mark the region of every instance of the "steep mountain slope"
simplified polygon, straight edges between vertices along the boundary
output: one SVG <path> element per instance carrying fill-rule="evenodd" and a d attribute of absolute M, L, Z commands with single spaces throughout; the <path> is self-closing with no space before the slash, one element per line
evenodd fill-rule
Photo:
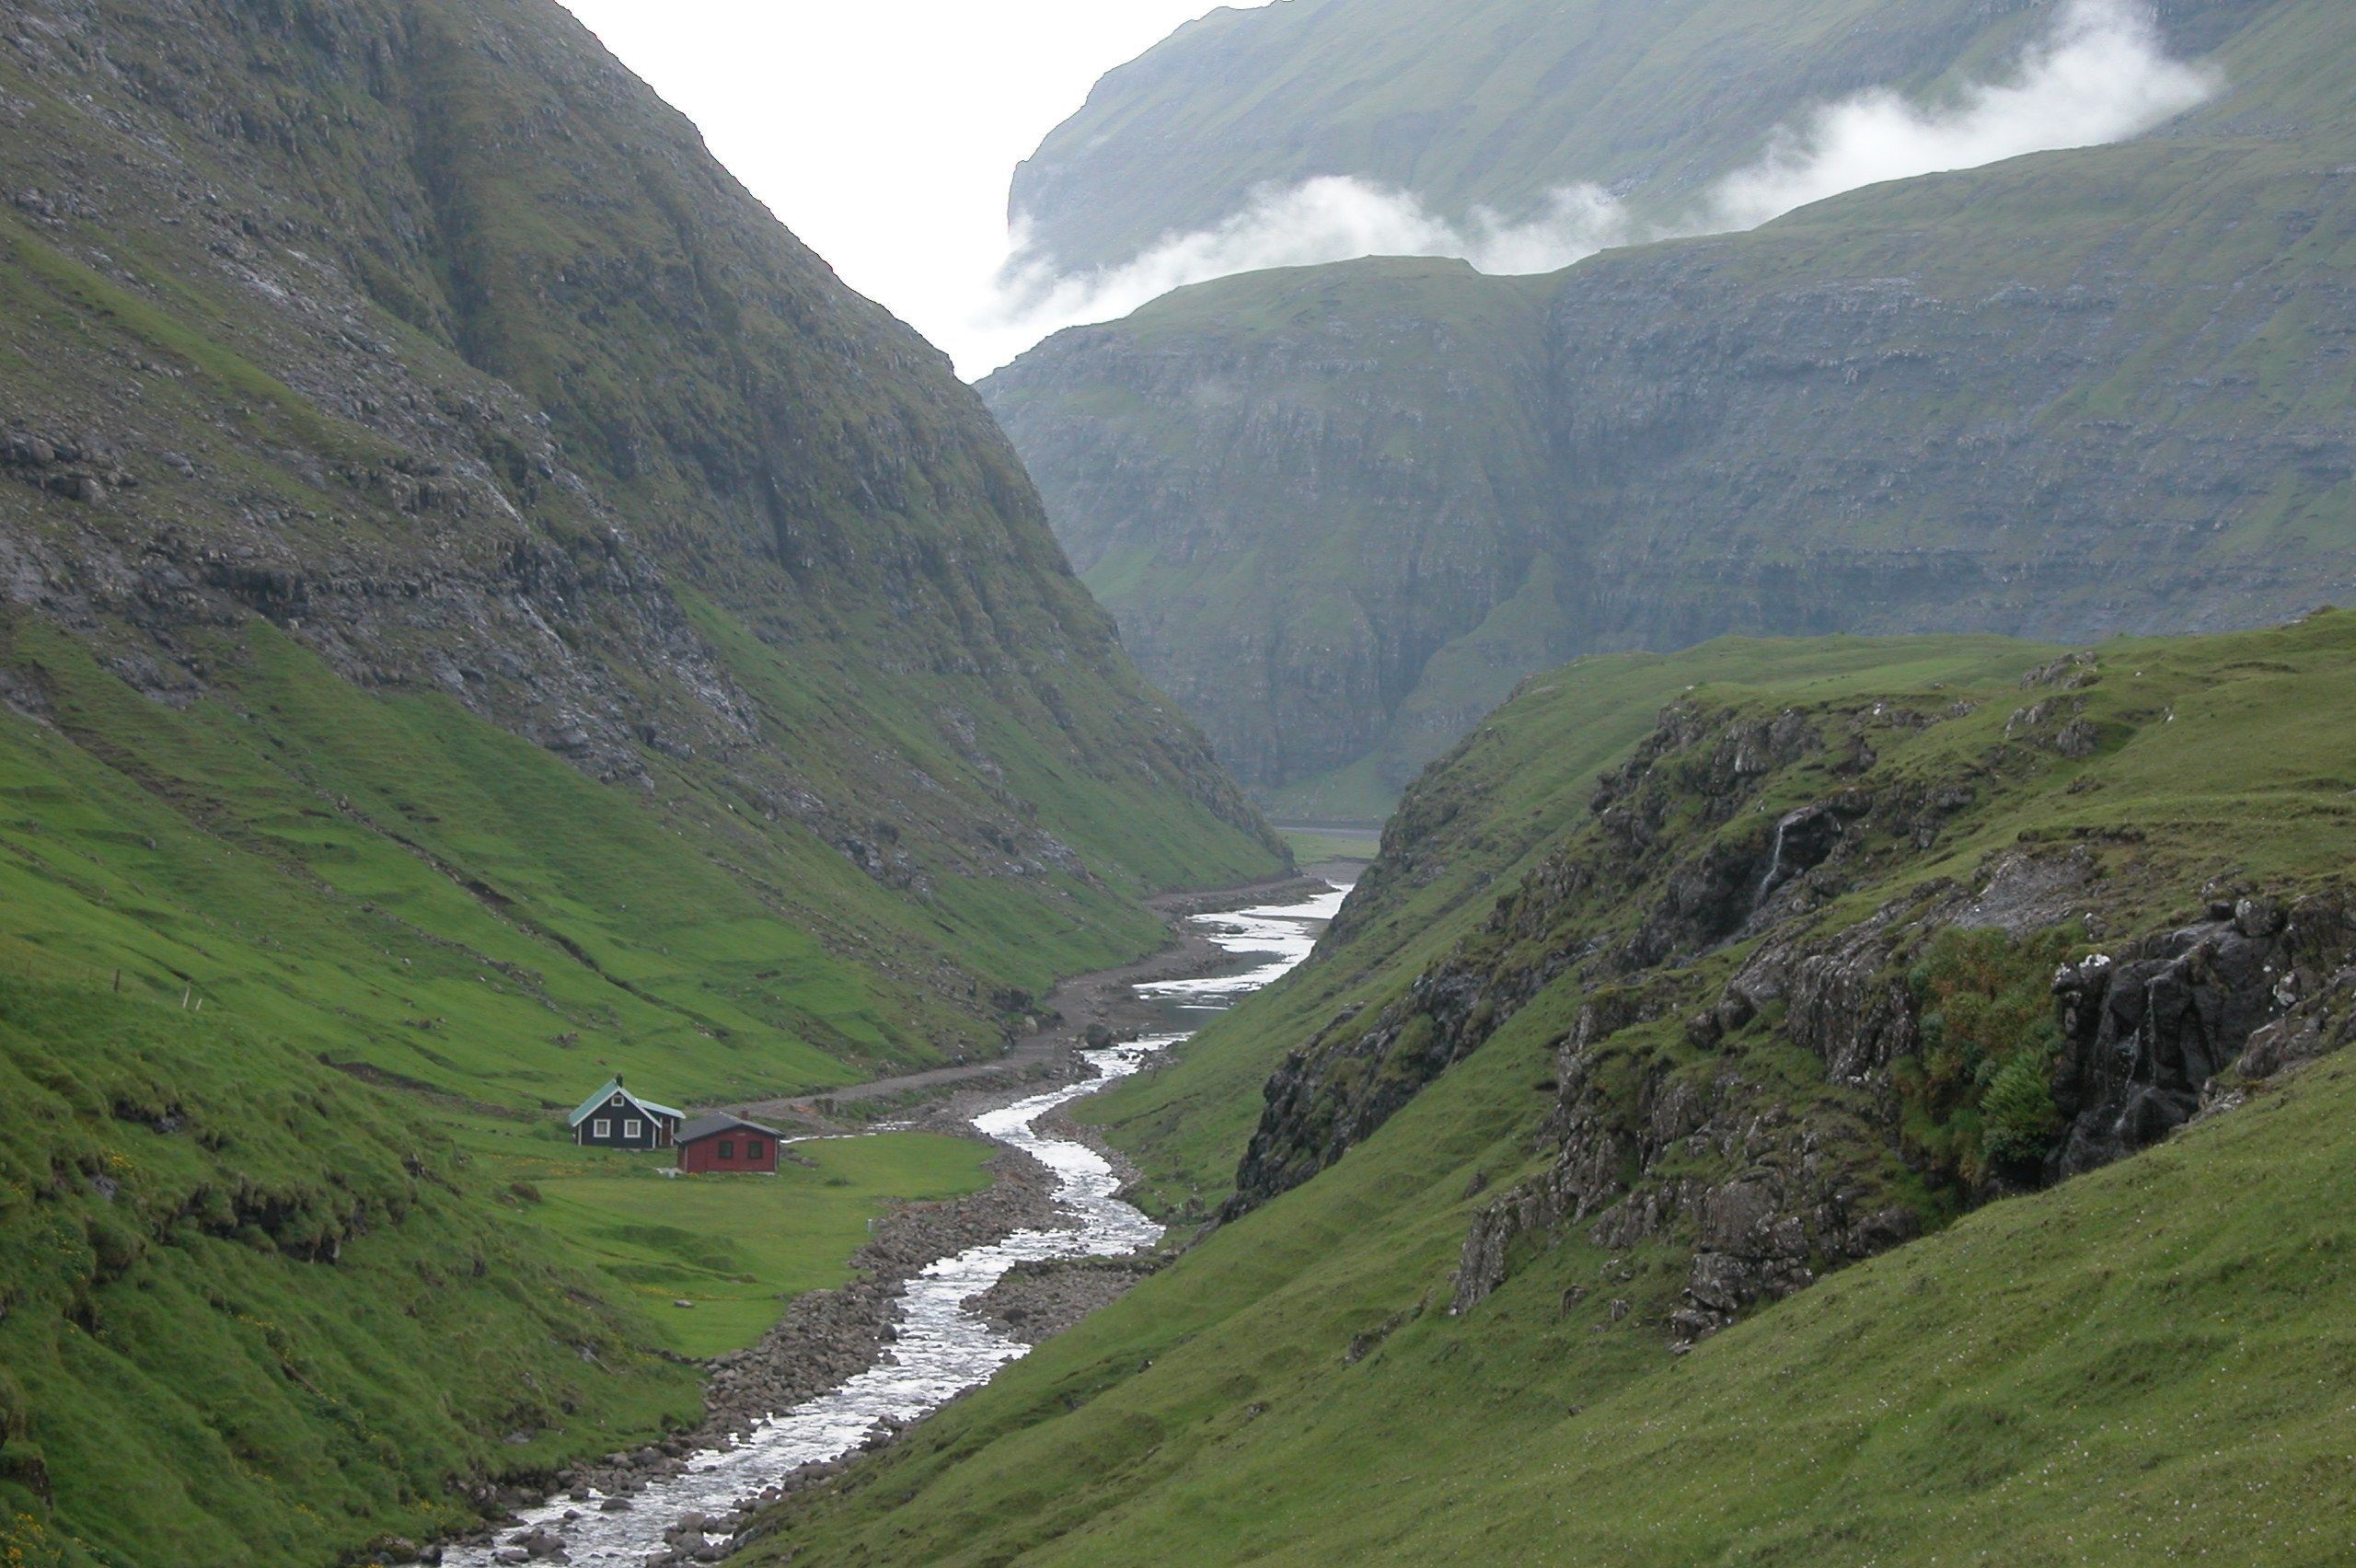
<path fill-rule="evenodd" d="M 610 1073 L 690 1105 L 793 1091 L 997 1050 L 1057 976 L 1132 956 L 1161 940 L 1138 894 L 1273 870 L 1282 853 L 1187 723 L 1141 684 L 1053 540 L 1014 454 L 939 353 L 837 282 L 711 161 L 692 132 L 549 0 L 18 1 L 0 6 L 0 1491 L 63 1562 L 317 1563 L 386 1530 L 450 1523 L 465 1490 L 689 1416 L 697 1389 L 631 1311 L 609 1307 L 479 1153 L 499 1143 L 560 1148 L 560 1113 Z"/>
<path fill-rule="evenodd" d="M 2345 887 L 2356 614 L 2196 641 L 2119 640 L 2077 655 L 1980 640 L 1715 645 L 1671 658 L 1595 659 L 1534 683 L 1412 791 L 1377 868 L 1311 964 L 1201 1037 L 1172 1075 L 1273 1066 L 1263 1120 L 1238 1168 L 1243 1202 L 1182 1261 L 890 1455 L 780 1513 L 774 1550 L 837 1562 L 1561 1561 L 2115 1560 L 2169 1549 L 2331 1561 L 2350 1419 L 2327 1372 L 2351 1290 L 2334 1211 L 2314 1202 L 2348 1145 L 2346 1064 L 2298 1069 L 2346 1043 L 2356 940 Z M 1169 1117 L 1111 1126 L 1165 1184 L 1184 1181 L 1203 1112 L 1165 1097 Z M 1565 735 L 1618 730 L 1644 686 L 1671 693 L 1648 736 L 1546 766 Z M 2073 1177 L 2163 1136 L 2198 1104 L 2212 1113 L 2160 1148 Z M 1149 1082 L 1114 1096 L 1116 1113 L 1152 1101 Z"/>
<path fill-rule="evenodd" d="M 1055 522 L 1150 675 L 1184 698 L 1247 780 L 1291 806 L 1370 813 L 1519 675 L 1584 651 L 1678 645 L 1719 633 L 1981 629 L 2052 638 L 2255 624 L 2344 594 L 2351 525 L 2347 316 L 2356 146 L 2327 84 L 2356 56 L 2356 28 L 2343 8 L 2284 0 L 2217 13 L 2226 93 L 2165 136 L 1860 191 L 1744 236 L 1653 246 L 1596 257 L 1543 285 L 1434 263 L 1374 263 L 1239 278 L 1176 294 L 1122 323 L 1063 333 L 988 382 L 985 392 L 1042 483 Z"/>
<path fill-rule="evenodd" d="M 1011 207 L 1045 255 L 1071 271 L 1125 261 L 1166 235 L 1208 228 L 1243 207 L 1255 187 L 1350 175 L 1412 192 L 1460 225 L 1484 206 L 1518 220 L 1538 209 L 1553 188 L 1581 182 L 1610 189 L 1655 219 L 1679 217 L 1706 182 L 1758 157 L 1773 132 L 1813 105 L 1883 86 L 1919 93 L 1991 64 L 2027 40 L 2056 9 L 2037 0 L 1822 0 L 1800 7 L 1761 6 L 1755 0 L 1682 0 L 1634 8 L 1599 1 L 1292 0 L 1255 9 L 1215 11 L 1100 82 L 1085 109 L 1053 133 L 1015 176 Z M 2210 50 L 2245 7 L 2219 0 L 2171 0 L 2156 8 L 2165 38 L 2182 53 Z"/>
<path fill-rule="evenodd" d="M 1122 622 L 1124 639 L 1177 701 L 1205 722 L 1223 760 L 1251 784 L 1292 779 L 1381 749 L 1428 761 L 1487 710 L 1519 674 L 1568 656 L 1546 603 L 1554 583 L 1535 543 L 1557 500 L 1550 458 L 1545 280 L 1481 281 L 1461 262 L 1403 260 L 1259 274 L 1178 292 L 1115 327 L 1064 334 L 984 384 L 992 407 L 1039 465 L 1077 569 Z M 1431 669 L 1441 649 L 1465 673 L 1451 683 Z M 1527 590 L 1524 614 L 1490 614 Z M 1485 640 L 1464 639 L 1494 617 Z"/>

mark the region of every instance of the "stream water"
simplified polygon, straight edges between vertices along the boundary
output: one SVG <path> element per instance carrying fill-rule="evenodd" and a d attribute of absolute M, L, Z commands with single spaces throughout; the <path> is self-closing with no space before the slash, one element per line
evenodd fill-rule
<path fill-rule="evenodd" d="M 1103 1157 L 1082 1144 L 1040 1132 L 1036 1124 L 1046 1113 L 1138 1071 L 1152 1055 L 1186 1038 L 1211 1015 L 1280 977 L 1305 960 L 1348 891 L 1343 887 L 1308 902 L 1194 917 L 1211 940 L 1231 953 L 1263 959 L 1247 973 L 1140 986 L 1139 994 L 1161 1002 L 1172 1030 L 1084 1055 L 1097 1075 L 978 1115 L 973 1124 L 982 1134 L 1030 1155 L 1053 1172 L 1066 1228 L 1023 1231 L 936 1262 L 909 1282 L 895 1314 L 896 1336 L 876 1366 L 825 1394 L 768 1420 L 733 1447 L 694 1454 L 684 1474 L 654 1482 L 631 1498 L 627 1511 L 604 1513 L 597 1494 L 525 1512 L 525 1528 L 502 1530 L 501 1540 L 532 1528 L 561 1539 L 569 1562 L 583 1568 L 640 1568 L 668 1554 L 666 1532 L 691 1512 L 716 1519 L 803 1465 L 843 1457 L 856 1449 L 881 1421 L 912 1422 L 1028 1353 L 962 1305 L 1021 1262 L 1057 1258 L 1124 1255 L 1153 1245 L 1161 1228 L 1115 1194 L 1120 1180 Z M 445 1562 L 475 1568 L 501 1562 L 498 1546 L 447 1551 Z"/>

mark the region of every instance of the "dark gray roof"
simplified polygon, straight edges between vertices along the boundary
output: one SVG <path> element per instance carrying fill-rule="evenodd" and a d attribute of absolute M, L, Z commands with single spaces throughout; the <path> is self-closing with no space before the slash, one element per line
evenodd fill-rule
<path fill-rule="evenodd" d="M 759 1134 L 781 1140 L 785 1136 L 775 1129 L 732 1115 L 722 1113 L 701 1116 L 681 1126 L 676 1135 L 676 1141 L 684 1144 L 721 1133 L 738 1130 Z"/>

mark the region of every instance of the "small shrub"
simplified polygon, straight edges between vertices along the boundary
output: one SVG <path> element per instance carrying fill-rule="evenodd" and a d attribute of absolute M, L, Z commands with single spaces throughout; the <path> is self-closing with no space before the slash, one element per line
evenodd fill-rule
<path fill-rule="evenodd" d="M 52 1501 L 52 1479 L 43 1449 L 28 1441 L 17 1438 L 0 1450 L 0 1478 L 21 1487 L 46 1505 Z"/>
<path fill-rule="evenodd" d="M 2062 1123 L 2051 1092 L 2050 1066 L 2041 1053 L 2023 1052 L 2015 1055 L 1993 1074 L 1981 1097 L 1981 1155 L 1990 1165 L 2016 1166 L 2040 1162 Z"/>
<path fill-rule="evenodd" d="M 1909 986 L 1922 1012 L 1920 1061 L 1896 1077 L 1905 1113 L 1907 1154 L 1935 1179 L 1977 1185 L 1996 1167 L 2024 1167 L 2039 1163 L 2061 1124 L 2050 1090 L 2052 1066 L 2062 1044 L 2048 978 L 2068 949 L 2067 939 L 2057 933 L 2018 943 L 1999 930 L 1947 930 L 1935 937 L 1908 974 Z"/>

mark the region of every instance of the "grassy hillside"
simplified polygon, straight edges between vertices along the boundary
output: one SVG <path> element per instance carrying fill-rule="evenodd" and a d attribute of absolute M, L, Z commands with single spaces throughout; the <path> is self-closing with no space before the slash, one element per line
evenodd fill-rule
<path fill-rule="evenodd" d="M 1861 190 L 1748 234 L 1642 247 L 1599 256 L 1550 280 L 1485 279 L 1451 263 L 1381 261 L 1238 277 L 1172 294 L 1126 321 L 1060 334 L 987 382 L 985 392 L 1042 483 L 1056 525 L 1146 671 L 1195 713 L 1244 778 L 1284 814 L 1357 814 L 1389 798 L 1524 675 L 1585 651 L 1685 646 L 1711 636 L 1981 630 L 2054 640 L 2264 624 L 2346 595 L 2355 453 L 2338 417 L 2350 385 L 2336 327 L 2350 298 L 2355 147 L 2330 89 L 2356 52 L 2346 8 L 2284 1 L 2170 13 L 2205 30 L 2226 88 L 2214 102 L 2154 137 Z"/>
<path fill-rule="evenodd" d="M 2105 643 L 2088 662 L 1994 642 L 1721 644 L 1677 658 L 1593 660 L 1533 683 L 1410 794 L 1376 876 L 1313 961 L 1123 1101 L 1279 1066 L 1350 1088 L 1348 1034 L 1478 974 L 1490 1026 L 1319 1173 L 1257 1201 L 1135 1293 L 946 1412 L 906 1447 L 780 1513 L 748 1562 L 1383 1561 L 2129 1561 L 2174 1551 L 2321 1562 L 2344 1555 L 2349 1418 L 2328 1369 L 2352 1289 L 2327 1185 L 2344 1159 L 2352 1077 L 2344 1061 L 2281 1072 L 2304 1049 L 2340 1040 L 2356 934 L 2339 911 L 2352 824 L 2345 755 L 2356 616 L 2336 613 L 2277 633 Z M 2039 1191 L 2039 1174 L 1964 1176 L 1948 1160 L 1968 1112 L 1923 1087 L 2026 980 L 2036 1004 L 1988 1049 L 2050 1074 L 2044 1137 L 2060 1141 L 2078 1026 L 2057 1013 L 2052 953 L 2136 956 L 2238 894 L 2240 920 L 2296 953 L 2243 1073 L 2212 1085 L 2230 1109 L 2145 1152 Z M 1710 1321 L 1697 1321 L 1739 1193 L 1796 1193 L 1828 1177 L 1844 1205 L 1889 1228 L 1854 1265 L 1806 1214 L 1761 1224 L 1809 1229 L 1808 1273 Z M 1686 945 L 1627 968 L 1669 922 L 1703 917 L 1695 876 L 1816 801 L 1870 798 L 1825 859 L 1769 889 L 1729 943 Z M 1113 1125 L 1172 1197 L 1244 1146 L 1220 1093 Z M 1803 976 L 1889 984 L 1912 1043 L 1854 1078 L 1845 1009 L 1829 1035 Z M 1750 1020 L 1708 1030 L 1721 1001 L 1773 970 L 1787 988 Z M 1619 863 L 1650 823 L 1634 878 L 1585 891 L 1575 867 Z M 1621 738 L 1540 761 L 1590 723 Z M 1514 978 L 1549 957 L 1569 961 L 1527 992 Z M 1974 1137 L 1998 1124 L 1992 1099 L 1969 1104 Z M 1672 704 L 1657 727 L 1643 716 L 1646 687 Z"/>
<path fill-rule="evenodd" d="M 8 1108 L 0 1213 L 9 1260 L 0 1289 L 0 1493 L 26 1562 L 314 1563 L 375 1536 L 459 1522 L 454 1486 L 470 1477 L 543 1468 L 558 1454 L 612 1443 L 696 1413 L 700 1401 L 689 1369 L 657 1359 L 635 1314 L 603 1304 L 597 1284 L 455 1155 L 448 1133 L 416 1106 L 355 1083 L 269 1026 L 224 1007 L 187 1012 L 142 983 L 121 994 L 41 978 L 19 949 L 0 962 L 0 1077 Z"/>
<path fill-rule="evenodd" d="M 910 1451 L 780 1524 L 780 1547 L 747 1558 L 779 1562 L 786 1541 L 844 1562 L 2130 1562 L 2173 1556 L 2317 1564 L 2345 1560 L 2350 1424 L 2339 1373 L 2352 1281 L 2333 1193 L 2356 1103 L 2356 1078 L 2343 1060 L 2318 1068 L 2271 1101 L 2126 1165 L 1979 1213 L 1940 1235 L 1848 1272 L 1678 1357 L 1560 1309 L 1561 1281 L 1594 1256 L 1565 1257 L 1508 1287 L 1475 1323 L 1417 1309 L 1451 1255 L 1441 1193 L 1418 1189 L 1408 1160 L 1355 1172 L 1282 1237 L 1315 1261 L 1217 1286 L 1270 1251 L 1284 1205 L 1248 1239 L 1224 1233 L 1191 1257 L 1156 1298 L 1059 1339 Z M 1406 1113 L 1436 1159 L 1477 1161 L 1484 1150 L 1468 1113 L 1434 1102 Z M 1524 1061 L 1486 1063 L 1435 1097 L 1498 1090 Z M 1641 1302 L 1654 1286 L 1639 1260 L 1623 1297 Z M 1181 1280 L 1211 1299 L 1183 1312 L 1170 1299 Z"/>
<path fill-rule="evenodd" d="M 42 679 L 53 724 L 0 718 L 8 767 L 6 951 L 59 981 L 129 986 L 176 1000 L 183 989 L 415 1090 L 540 1113 L 566 1110 L 616 1069 L 683 1101 L 709 1103 L 839 1084 L 958 1047 L 960 1014 L 971 1003 L 901 966 L 895 955 L 936 942 L 990 963 L 1008 984 L 1034 987 L 1151 942 L 1154 924 L 1107 891 L 1078 886 L 1070 904 L 1099 915 L 1034 928 L 988 885 L 945 887 L 932 907 L 877 896 L 860 869 L 803 836 L 762 832 L 753 806 L 715 779 L 689 779 L 671 801 L 634 801 L 437 698 L 360 697 L 265 625 L 229 642 L 216 695 L 181 712 L 144 700 L 64 639 L 29 623 L 14 640 L 17 666 Z M 832 919 L 793 916 L 832 897 Z"/>
<path fill-rule="evenodd" d="M 549 0 L 201 0 L 177 5 L 14 4 L 0 79 L 0 1509 L 29 1561 L 305 1567 L 470 1517 L 468 1497 L 695 1418 L 698 1381 L 676 1357 L 746 1343 L 801 1290 L 837 1280 L 877 1212 L 976 1182 L 974 1151 L 900 1139 L 758 1190 L 698 1183 L 656 1223 L 642 1169 L 575 1154 L 561 1114 L 608 1076 L 686 1107 L 773 1096 L 997 1051 L 1057 977 L 1136 956 L 1162 939 L 1140 895 L 1269 872 L 1284 854 L 1189 726 L 1140 682 L 1056 545 L 1014 454 L 939 353 L 840 283 L 710 159 L 694 133 Z"/>

